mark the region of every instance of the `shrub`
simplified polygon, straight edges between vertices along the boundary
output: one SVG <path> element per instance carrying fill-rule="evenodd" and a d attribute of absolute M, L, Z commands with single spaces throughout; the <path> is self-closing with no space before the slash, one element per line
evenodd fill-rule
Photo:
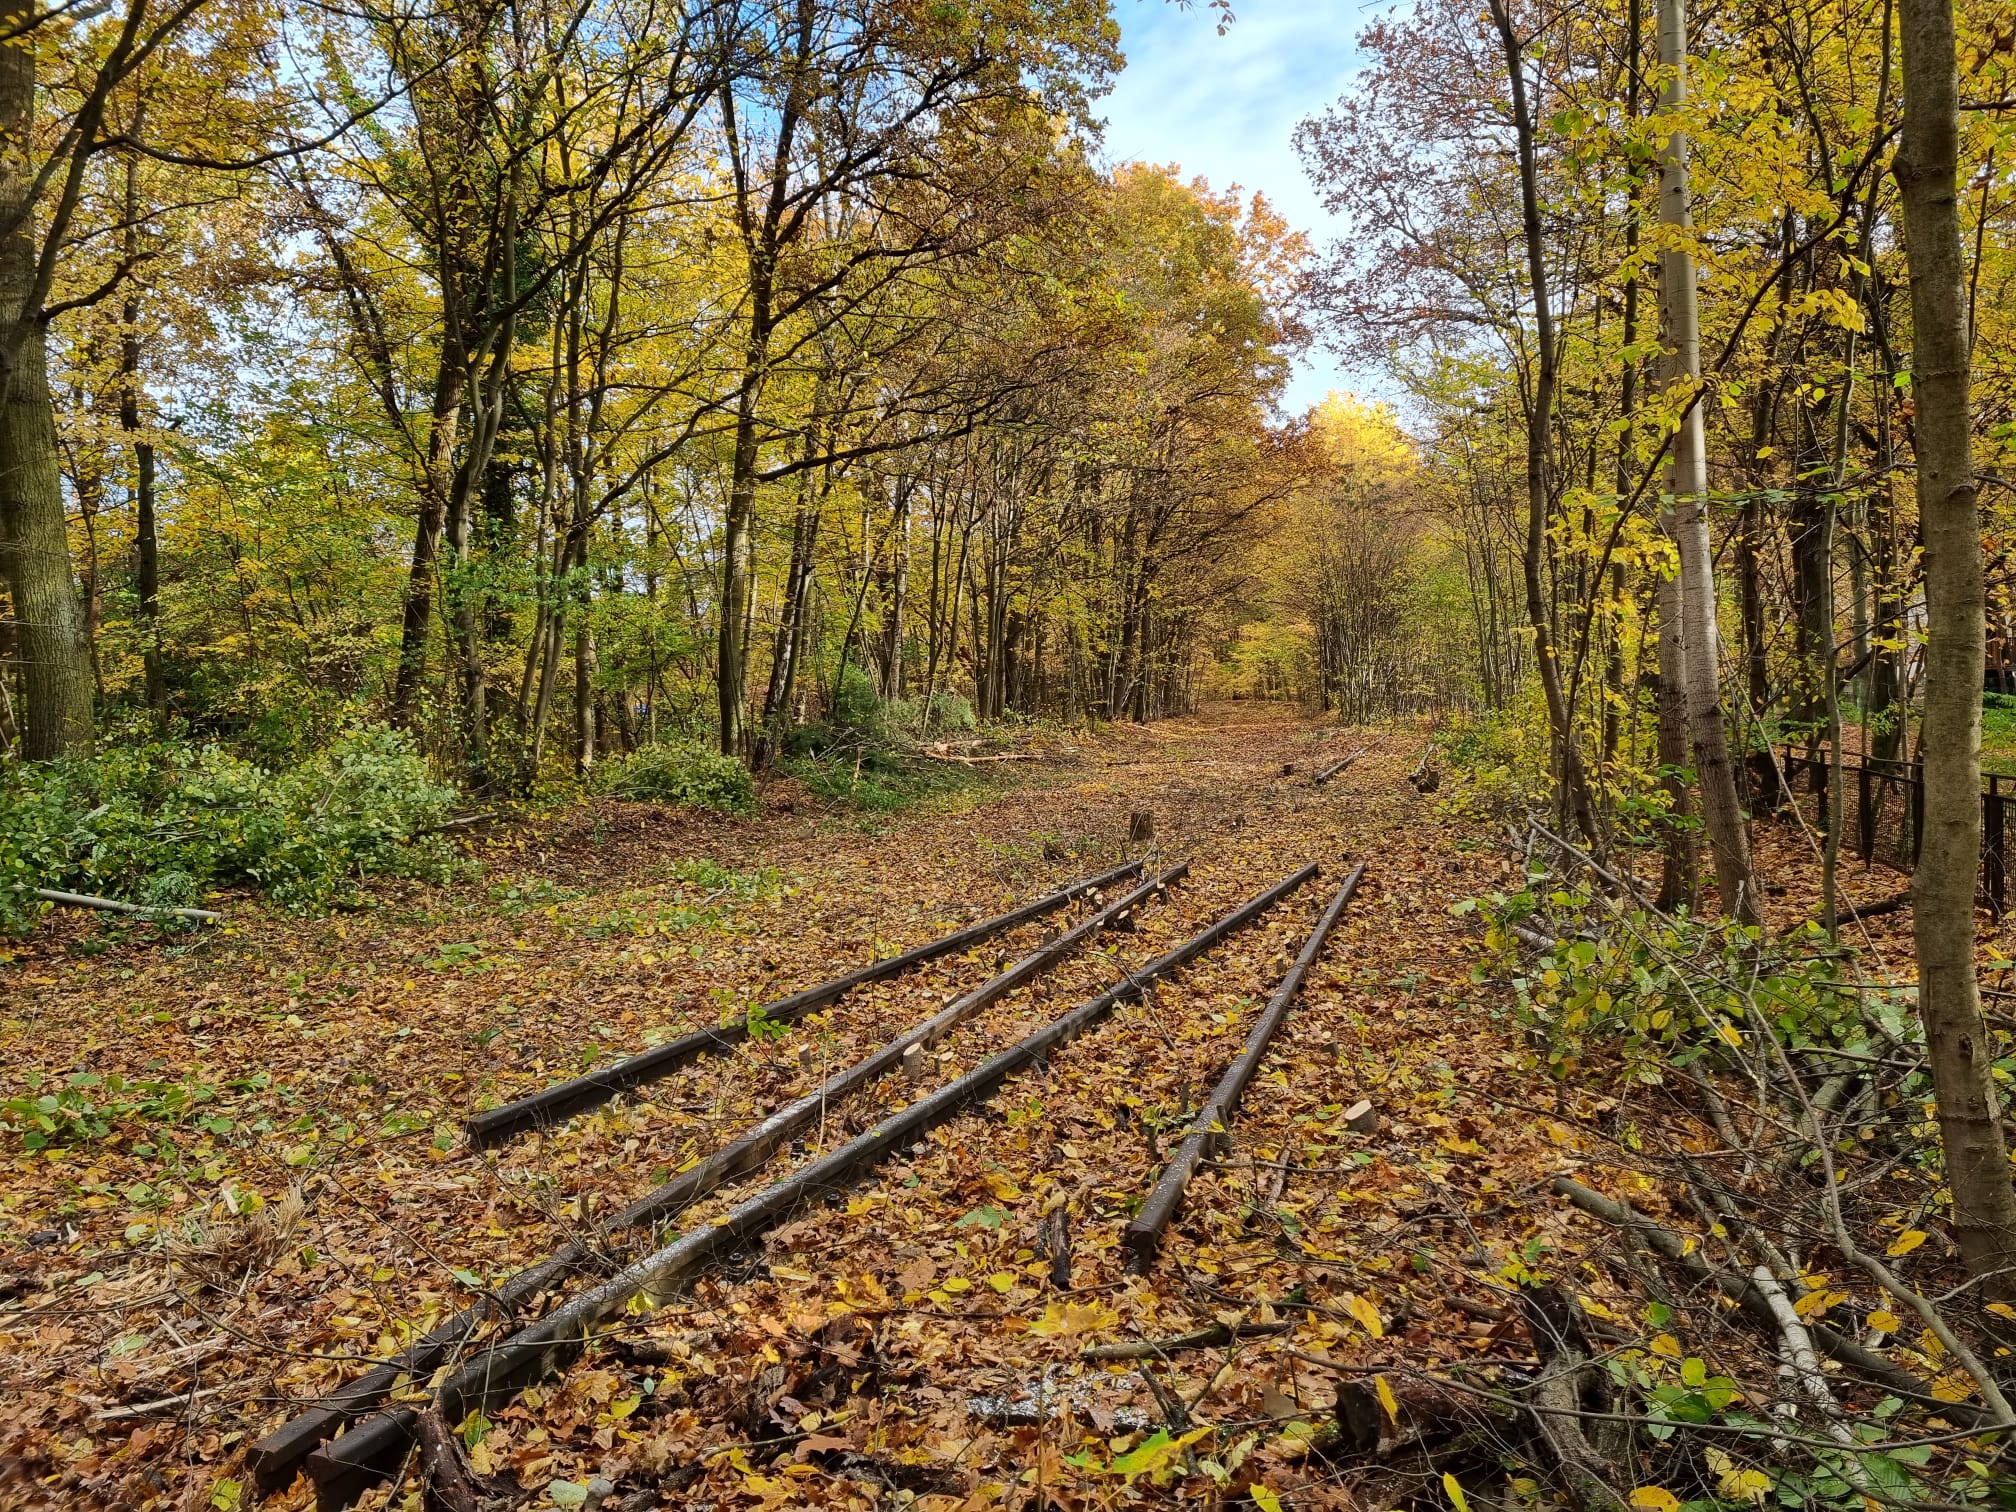
<path fill-rule="evenodd" d="M 821 756 L 812 755 L 795 758 L 784 769 L 804 783 L 810 792 L 823 802 L 841 804 L 861 812 L 894 813 L 921 802 L 981 786 L 985 780 L 970 768 L 907 759 L 892 751 L 873 746 Z"/>
<path fill-rule="evenodd" d="M 1544 804 L 1551 789 L 1549 740 L 1544 711 L 1529 697 L 1521 707 L 1452 716 L 1435 739 L 1455 778 L 1444 806 L 1466 817 L 1488 819 Z"/>
<path fill-rule="evenodd" d="M 843 671 L 838 686 L 833 690 L 828 722 L 841 729 L 865 733 L 877 731 L 881 726 L 883 706 L 872 678 L 864 668 L 850 663 Z"/>
<path fill-rule="evenodd" d="M 1864 990 L 1815 923 L 1760 943 L 1756 931 L 1636 910 L 1624 915 L 1596 905 L 1587 893 L 1566 888 L 1542 890 L 1534 878 L 1526 889 L 1457 905 L 1458 913 L 1479 907 L 1488 923 L 1486 942 L 1512 986 L 1518 1024 L 1557 1074 L 1571 1075 L 1596 1062 L 1627 1081 L 1658 1085 L 1676 1068 L 1739 1048 L 1767 1017 L 1770 1034 L 1792 1051 L 1841 1048 L 1866 1057 L 1909 1036 L 1909 1009 L 1897 996 Z M 1559 938 L 1552 947 L 1529 947 L 1531 959 L 1521 962 L 1513 951 L 1513 927 L 1522 923 Z"/>
<path fill-rule="evenodd" d="M 740 761 L 690 741 L 660 741 L 595 769 L 593 788 L 607 795 L 635 801 L 666 802 L 736 814 L 748 814 L 756 808 L 752 776 Z"/>
<path fill-rule="evenodd" d="M 970 701 L 959 695 L 940 690 L 933 693 L 928 701 L 916 699 L 893 700 L 885 705 L 885 722 L 889 728 L 919 738 L 971 732 L 977 728 L 977 720 Z"/>
<path fill-rule="evenodd" d="M 341 738 L 318 756 L 279 775 L 211 746 L 152 744 L 114 748 L 92 758 L 19 765 L 0 780 L 0 931 L 23 932 L 42 912 L 33 895 L 38 886 L 84 891 L 164 906 L 192 903 L 208 886 L 249 883 L 291 909 L 321 908 L 351 892 L 355 878 L 372 873 L 445 878 L 453 867 L 453 847 L 429 830 L 450 815 L 457 796 L 453 788 L 430 780 L 421 757 L 401 733 L 368 727 Z"/>

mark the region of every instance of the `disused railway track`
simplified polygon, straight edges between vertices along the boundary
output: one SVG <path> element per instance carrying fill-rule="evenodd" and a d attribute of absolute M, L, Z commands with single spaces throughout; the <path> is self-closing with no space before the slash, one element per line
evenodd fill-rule
<path fill-rule="evenodd" d="M 261 1441 L 251 1454 L 262 1485 L 272 1485 L 336 1429 L 375 1407 L 395 1383 L 447 1365 L 434 1396 L 451 1422 L 480 1405 L 496 1405 L 548 1370 L 563 1367 L 638 1295 L 667 1296 L 819 1196 L 845 1187 L 887 1155 L 995 1093 L 1005 1081 L 1095 1025 L 1121 1003 L 1144 995 L 1153 981 L 1187 963 L 1306 883 L 1317 869 L 1305 866 L 1099 994 L 956 1079 L 889 1115 L 871 1129 L 739 1202 L 730 1212 L 644 1256 L 523 1328 L 475 1349 L 457 1369 L 452 1363 L 483 1327 L 536 1301 L 582 1273 L 598 1244 L 571 1245 L 420 1342 L 431 1349 L 382 1368 Z M 949 1032 L 979 1008 L 1024 984 L 1100 928 L 1121 920 L 1180 877 L 1181 867 L 1151 881 L 828 1081 L 596 1229 L 602 1263 L 609 1263 L 607 1239 L 621 1229 L 641 1235 L 707 1191 L 760 1166 L 802 1126 L 804 1118 L 902 1065 L 908 1048 Z M 346 1506 L 370 1483 L 396 1472 L 414 1441 L 416 1414 L 405 1406 L 366 1419 L 308 1459 L 322 1507 Z M 1264 1021 L 1277 1027 L 1293 992 L 1364 872 L 1362 863 L 1339 889 Z M 1249 1079 L 1259 1053 L 1250 1042 L 1239 1063 Z M 1210 1106 L 1230 1113 L 1222 1094 Z"/>
<path fill-rule="evenodd" d="M 592 1228 L 590 1233 L 522 1271 L 485 1298 L 425 1334 L 394 1359 L 341 1388 L 256 1443 L 247 1454 L 256 1485 L 268 1490 L 288 1478 L 305 1457 L 351 1422 L 378 1407 L 401 1381 L 435 1371 L 487 1323 L 514 1317 L 539 1298 L 586 1272 L 611 1269 L 610 1260 L 636 1248 L 636 1240 L 729 1182 L 763 1165 L 776 1150 L 839 1104 L 897 1066 L 911 1046 L 927 1047 L 976 1013 L 1033 980 L 1108 927 L 1128 924 L 1134 911 L 1182 879 L 1188 865 L 1179 865 L 1104 907 L 871 1054 L 826 1079 L 819 1087 L 781 1108 L 743 1134 Z M 1041 900 L 961 933 L 971 944 L 997 933 L 1002 918 L 1021 922 L 1142 868 L 1138 860 Z"/>
<path fill-rule="evenodd" d="M 703 1056 L 728 1050 L 749 1037 L 751 1022 L 791 1025 L 866 985 L 896 977 L 924 963 L 958 953 L 1060 909 L 1075 900 L 1137 875 L 1144 864 L 1136 859 L 1093 877 L 1085 878 L 1008 911 L 771 1002 L 728 1024 L 694 1031 L 670 1042 L 468 1118 L 464 1133 L 471 1148 L 488 1148 L 532 1129 L 553 1124 L 667 1076 Z"/>

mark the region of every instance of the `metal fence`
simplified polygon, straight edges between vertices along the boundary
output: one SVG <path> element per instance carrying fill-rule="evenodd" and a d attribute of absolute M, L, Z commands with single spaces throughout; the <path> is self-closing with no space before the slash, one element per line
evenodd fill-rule
<path fill-rule="evenodd" d="M 1784 752 L 1775 772 L 1757 774 L 1752 802 L 1760 813 L 1793 802 L 1822 831 L 1841 821 L 1843 849 L 1868 862 L 1878 861 L 1908 872 L 1916 865 L 1923 838 L 1923 776 L 1921 763 L 1865 758 L 1843 762 L 1840 794 L 1831 791 L 1834 774 L 1828 757 Z M 2006 910 L 2008 890 L 2008 809 L 2016 794 L 2016 776 L 1988 775 L 1982 793 L 1983 819 L 1980 894 L 1998 917 Z"/>

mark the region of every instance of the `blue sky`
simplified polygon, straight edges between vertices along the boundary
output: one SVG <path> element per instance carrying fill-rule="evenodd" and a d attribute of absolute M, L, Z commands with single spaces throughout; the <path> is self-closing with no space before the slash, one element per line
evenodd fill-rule
<path fill-rule="evenodd" d="M 1103 104 L 1108 160 L 1172 163 L 1222 189 L 1234 183 L 1261 192 L 1294 226 L 1311 233 L 1320 247 L 1342 229 L 1323 210 L 1291 144 L 1296 124 L 1340 95 L 1358 65 L 1354 37 L 1364 21 L 1364 5 L 1334 0 L 1232 0 L 1235 19 L 1222 36 L 1217 31 L 1218 14 L 1202 2 L 1181 10 L 1172 0 L 1113 0 L 1129 64 Z M 1329 353 L 1314 347 L 1299 369 L 1284 402 L 1292 413 L 1320 400 L 1329 389 L 1360 387 Z"/>

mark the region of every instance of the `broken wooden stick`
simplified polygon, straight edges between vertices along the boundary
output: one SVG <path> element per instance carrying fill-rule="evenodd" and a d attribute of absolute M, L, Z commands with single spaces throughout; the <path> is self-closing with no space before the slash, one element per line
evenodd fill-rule
<path fill-rule="evenodd" d="M 1183 1142 L 1165 1168 L 1141 1210 L 1124 1232 L 1130 1270 L 1143 1271 L 1152 1265 L 1163 1233 L 1178 1209 L 1200 1160 L 1229 1123 L 1271 1042 L 1298 995 L 1307 973 L 1319 956 L 1328 935 L 1355 892 L 1366 866 L 1362 860 L 1346 877 L 1271 998 L 1243 1048 L 1204 1103 Z"/>
<path fill-rule="evenodd" d="M 790 1023 L 832 1003 L 858 987 L 894 976 L 922 963 L 963 950 L 1060 907 L 1085 894 L 1138 874 L 1144 864 L 1138 859 L 1094 877 L 1083 879 L 1017 908 L 780 999 L 718 1028 L 699 1031 L 468 1119 L 464 1131 L 472 1148 L 486 1148 L 535 1126 L 553 1124 L 626 1091 L 662 1078 L 706 1053 L 726 1049 L 746 1038 L 750 1017 L 773 1024 Z"/>
<path fill-rule="evenodd" d="M 1093 998 L 949 1084 L 894 1113 L 860 1136 L 752 1196 L 727 1213 L 681 1237 L 550 1312 L 540 1320 L 481 1350 L 439 1384 L 436 1400 L 445 1420 L 459 1423 L 470 1411 L 506 1403 L 525 1385 L 577 1358 L 599 1329 L 625 1314 L 637 1298 L 668 1299 L 699 1273 L 827 1191 L 837 1190 L 974 1103 L 992 1096 L 1007 1079 L 1097 1024 L 1119 1004 L 1144 996 L 1154 981 L 1199 956 L 1316 875 L 1310 863 Z M 395 1470 L 415 1437 L 415 1411 L 403 1407 L 369 1418 L 307 1459 L 322 1508 L 347 1507 L 365 1487 Z"/>

